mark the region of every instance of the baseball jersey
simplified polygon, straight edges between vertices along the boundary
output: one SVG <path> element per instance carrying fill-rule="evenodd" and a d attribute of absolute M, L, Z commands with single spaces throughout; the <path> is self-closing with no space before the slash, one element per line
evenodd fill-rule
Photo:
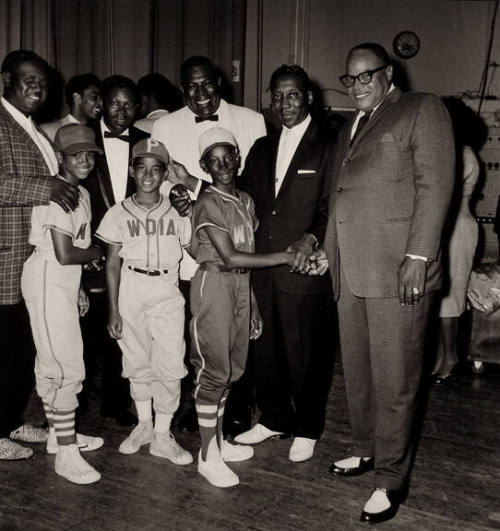
<path fill-rule="evenodd" d="M 206 232 L 205 227 L 215 227 L 226 232 L 230 235 L 235 250 L 250 253 L 255 252 L 254 232 L 257 228 L 258 224 L 255 214 L 255 206 L 253 201 L 247 193 L 237 190 L 235 195 L 228 194 L 211 185 L 205 191 L 194 206 L 192 217 L 192 223 L 191 252 L 198 263 L 209 261 L 222 261 L 218 252 L 211 242 Z"/>
<path fill-rule="evenodd" d="M 76 247 L 86 249 L 91 245 L 91 229 L 90 225 L 91 219 L 90 196 L 87 190 L 81 186 L 78 186 L 79 194 L 79 200 L 78 205 L 74 211 L 66 213 L 60 205 L 52 201 L 47 205 L 41 205 L 33 207 L 31 217 L 31 231 L 29 237 L 29 243 L 44 251 L 50 251 L 54 252 L 54 248 L 51 233 L 49 229 L 54 229 L 71 237 L 73 246 Z"/>
<path fill-rule="evenodd" d="M 136 267 L 148 269 L 160 269 L 177 270 L 179 262 L 182 256 L 182 247 L 189 247 L 191 232 L 190 219 L 181 217 L 172 206 L 168 198 L 162 195 L 156 204 L 148 208 L 141 205 L 136 201 L 135 194 L 111 207 L 104 216 L 96 232 L 96 236 L 108 244 L 122 245 L 119 254 L 126 264 Z"/>

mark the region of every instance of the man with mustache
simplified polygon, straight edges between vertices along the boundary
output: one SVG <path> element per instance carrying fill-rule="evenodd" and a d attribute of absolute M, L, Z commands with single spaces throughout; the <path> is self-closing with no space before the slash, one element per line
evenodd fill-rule
<path fill-rule="evenodd" d="M 52 201 L 59 204 L 68 212 L 78 205 L 78 188 L 54 177 L 58 171 L 57 159 L 49 141 L 33 121 L 32 116 L 41 108 L 47 97 L 49 68 L 47 62 L 32 51 L 18 50 L 9 53 L 4 59 L 1 69 L 4 93 L 0 103 L 0 459 L 9 460 L 25 459 L 33 456 L 33 451 L 15 442 L 46 442 L 48 435 L 47 431 L 24 424 L 22 418 L 33 387 L 35 352 L 27 311 L 21 295 L 20 281 L 23 265 L 33 249 L 28 243 L 32 206 L 45 205 Z"/>

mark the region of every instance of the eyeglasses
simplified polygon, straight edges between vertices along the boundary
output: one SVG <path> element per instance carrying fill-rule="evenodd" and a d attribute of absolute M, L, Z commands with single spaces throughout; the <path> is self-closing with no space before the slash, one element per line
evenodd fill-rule
<path fill-rule="evenodd" d="M 339 79 L 346 88 L 350 88 L 354 86 L 356 79 L 362 84 L 369 84 L 371 81 L 374 74 L 379 71 L 386 69 L 388 65 L 387 64 L 379 67 L 375 69 L 366 71 L 361 73 L 356 76 L 352 76 L 347 74 L 339 77 Z"/>

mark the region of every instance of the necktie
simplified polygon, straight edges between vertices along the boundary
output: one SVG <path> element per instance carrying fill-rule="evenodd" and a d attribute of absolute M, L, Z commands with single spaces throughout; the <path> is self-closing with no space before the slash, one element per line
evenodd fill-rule
<path fill-rule="evenodd" d="M 195 115 L 195 123 L 200 123 L 206 121 L 218 121 L 219 119 L 218 115 L 212 115 L 208 117 L 202 117 L 197 115 L 196 117 Z"/>
<path fill-rule="evenodd" d="M 129 141 L 129 135 L 121 134 L 114 134 L 108 131 L 104 131 L 104 138 L 115 138 L 119 139 L 128 143 Z"/>
<path fill-rule="evenodd" d="M 357 127 L 352 138 L 351 137 L 350 145 L 352 145 L 354 141 L 365 126 L 369 119 L 371 113 L 369 113 L 364 115 L 359 119 Z"/>

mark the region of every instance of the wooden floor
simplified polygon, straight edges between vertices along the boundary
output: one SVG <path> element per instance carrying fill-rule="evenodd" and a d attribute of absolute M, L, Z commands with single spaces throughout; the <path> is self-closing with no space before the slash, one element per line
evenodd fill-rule
<path fill-rule="evenodd" d="M 35 447 L 35 457 L 25 462 L 0 462 L 0 530 L 7 530 L 214 530 L 347 530 L 366 529 L 366 524 L 359 523 L 359 514 L 372 488 L 372 472 L 358 478 L 342 479 L 329 475 L 328 468 L 333 456 L 344 456 L 350 444 L 343 379 L 340 368 L 337 364 L 329 400 L 327 427 L 313 458 L 305 463 L 293 464 L 287 460 L 290 440 L 268 440 L 256 448 L 256 455 L 251 461 L 230 465 L 240 474 L 241 486 L 225 490 L 213 488 L 197 473 L 196 462 L 186 467 L 178 467 L 150 455 L 146 446 L 137 455 L 127 456 L 119 454 L 117 449 L 127 430 L 101 418 L 95 413 L 97 404 L 82 421 L 81 430 L 105 437 L 105 447 L 87 457 L 102 473 L 103 479 L 93 486 L 76 486 L 57 476 L 53 471 L 54 457 L 46 455 L 42 446 Z M 408 499 L 393 521 L 378 526 L 386 529 L 429 531 L 500 529 L 500 366 L 486 365 L 484 374 L 474 375 L 467 365 L 458 377 L 443 385 L 431 387 Z M 198 435 L 184 432 L 176 435 L 183 446 L 196 455 L 199 446 Z M 34 398 L 27 413 L 28 420 L 42 422 L 41 407 Z"/>

